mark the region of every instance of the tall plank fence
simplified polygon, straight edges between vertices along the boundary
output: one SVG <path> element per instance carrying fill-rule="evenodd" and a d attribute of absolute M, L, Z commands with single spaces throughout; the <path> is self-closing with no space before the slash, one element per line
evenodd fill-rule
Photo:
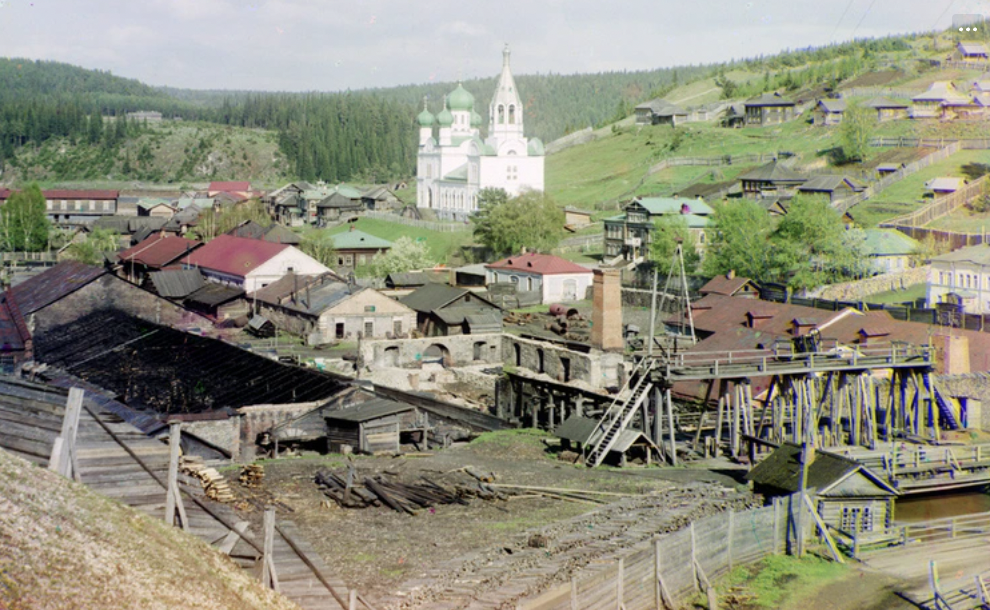
<path fill-rule="evenodd" d="M 981 150 L 990 149 L 990 138 L 962 138 L 958 139 L 932 138 L 890 137 L 875 137 L 868 142 L 871 147 L 899 147 L 922 148 L 943 148 L 950 144 L 959 144 L 961 150 Z"/>
<path fill-rule="evenodd" d="M 786 550 L 790 520 L 787 499 L 768 507 L 740 512 L 717 514 L 694 522 L 687 528 L 659 536 L 631 547 L 609 563 L 594 564 L 576 574 L 570 582 L 517 604 L 517 610 L 613 610 L 617 608 L 628 610 L 665 608 L 664 598 L 675 605 L 684 602 L 701 589 L 701 585 L 727 573 L 737 566 L 748 564 Z"/>
<path fill-rule="evenodd" d="M 859 193 L 851 197 L 843 199 L 833 204 L 834 208 L 841 212 L 845 212 L 854 206 L 870 198 L 884 189 L 914 173 L 934 163 L 944 160 L 962 149 L 960 142 L 952 142 L 937 151 L 909 164 L 897 171 L 885 176 Z"/>
<path fill-rule="evenodd" d="M 985 193 L 990 176 L 983 176 L 951 194 L 938 198 L 931 203 L 914 212 L 891 219 L 878 225 L 885 228 L 912 227 L 922 227 L 936 219 L 949 214 Z"/>
<path fill-rule="evenodd" d="M 673 157 L 665 159 L 654 165 L 648 170 L 647 175 L 651 175 L 671 167 L 686 166 L 720 166 L 759 163 L 768 163 L 776 159 L 790 157 L 794 153 L 783 152 L 771 153 L 712 156 L 684 157 Z"/>

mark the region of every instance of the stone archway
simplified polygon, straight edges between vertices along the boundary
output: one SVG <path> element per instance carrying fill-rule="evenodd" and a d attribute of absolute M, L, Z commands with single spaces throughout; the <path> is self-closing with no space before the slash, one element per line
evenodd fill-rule
<path fill-rule="evenodd" d="M 445 367 L 449 367 L 452 366 L 452 360 L 449 349 L 445 345 L 438 343 L 431 344 L 424 352 L 423 357 L 423 363 L 438 363 Z"/>

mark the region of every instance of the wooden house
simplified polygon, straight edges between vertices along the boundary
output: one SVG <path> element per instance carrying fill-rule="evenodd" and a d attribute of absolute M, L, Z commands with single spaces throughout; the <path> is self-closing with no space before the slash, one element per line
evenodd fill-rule
<path fill-rule="evenodd" d="M 367 210 L 372 211 L 390 211 L 401 205 L 401 203 L 397 196 L 387 186 L 376 186 L 361 194 L 361 198 Z"/>
<path fill-rule="evenodd" d="M 746 116 L 745 125 L 767 125 L 783 123 L 792 120 L 797 115 L 794 102 L 783 97 L 778 93 L 769 93 L 746 101 L 744 105 Z"/>
<path fill-rule="evenodd" d="M 822 175 L 813 177 L 797 187 L 798 192 L 808 194 L 815 194 L 828 196 L 830 203 L 834 203 L 838 201 L 849 197 L 856 193 L 864 191 L 864 187 L 860 185 L 851 179 L 842 176 L 834 175 Z"/>
<path fill-rule="evenodd" d="M 687 122 L 689 113 L 685 110 L 674 104 L 665 100 L 657 98 L 646 103 L 636 106 L 635 111 L 635 118 L 636 124 L 645 125 L 654 125 L 661 124 L 675 126 L 681 123 Z"/>
<path fill-rule="evenodd" d="M 744 104 L 733 104 L 726 107 L 723 112 L 719 123 L 724 127 L 736 128 L 743 127 L 746 122 L 746 109 Z"/>
<path fill-rule="evenodd" d="M 336 262 L 335 270 L 342 274 L 371 263 L 375 255 L 389 251 L 393 244 L 389 241 L 369 234 L 354 228 L 352 224 L 349 231 L 335 234 L 331 236 Z"/>
<path fill-rule="evenodd" d="M 328 196 L 316 203 L 316 223 L 321 226 L 355 217 L 361 214 L 366 208 L 360 191 L 345 185 L 338 185 Z"/>
<path fill-rule="evenodd" d="M 788 168 L 775 160 L 767 164 L 743 174 L 738 177 L 741 182 L 744 194 L 754 196 L 770 193 L 777 194 L 791 190 L 803 184 L 808 181 L 808 177 Z"/>
<path fill-rule="evenodd" d="M 572 231 L 592 224 L 592 220 L 593 212 L 587 210 L 583 210 L 570 206 L 564 207 L 565 221 L 565 227 Z"/>
<path fill-rule="evenodd" d="M 759 299 L 759 288 L 751 279 L 738 276 L 733 271 L 722 275 L 715 276 L 699 289 L 699 293 L 703 296 L 710 294 L 717 294 L 727 296 L 734 296 L 753 299 Z"/>
<path fill-rule="evenodd" d="M 968 42 L 959 42 L 955 50 L 954 55 L 959 61 L 974 62 L 987 62 L 990 58 L 990 52 L 985 44 L 980 43 Z"/>
<path fill-rule="evenodd" d="M 937 81 L 932 83 L 928 90 L 912 98 L 913 107 L 910 112 L 910 117 L 919 119 L 928 118 L 954 118 L 959 114 L 965 112 L 972 104 L 971 98 L 959 92 L 955 85 L 949 81 Z"/>
<path fill-rule="evenodd" d="M 419 443 L 421 448 L 430 427 L 428 414 L 412 405 L 381 398 L 373 398 L 354 406 L 323 413 L 326 424 L 326 435 L 329 452 L 339 452 L 346 445 L 357 451 L 364 453 L 399 453 L 404 436 Z"/>
<path fill-rule="evenodd" d="M 875 110 L 877 114 L 877 120 L 881 122 L 889 120 L 908 118 L 909 104 L 901 101 L 897 101 L 882 97 L 878 97 L 867 102 L 862 106 Z"/>
<path fill-rule="evenodd" d="M 826 524 L 838 528 L 847 533 L 872 532 L 888 527 L 893 517 L 893 504 L 898 492 L 883 479 L 856 461 L 826 451 L 812 451 L 805 484 L 815 501 L 816 509 Z M 754 491 L 770 498 L 789 495 L 799 492 L 802 467 L 800 445 L 785 443 L 752 469 L 745 477 L 754 484 Z"/>
<path fill-rule="evenodd" d="M 442 336 L 464 334 L 476 334 L 502 331 L 502 317 L 500 308 L 487 299 L 465 288 L 452 287 L 445 284 L 429 283 L 401 299 L 399 301 L 417 312 L 417 324 L 420 332 L 425 336 Z"/>
<path fill-rule="evenodd" d="M 847 107 L 846 101 L 842 99 L 823 99 L 818 101 L 813 112 L 813 124 L 821 126 L 835 125 L 841 123 L 845 111 Z"/>
<path fill-rule="evenodd" d="M 936 199 L 953 193 L 962 188 L 967 182 L 961 177 L 944 176 L 934 178 L 925 183 L 925 189 L 931 192 Z"/>

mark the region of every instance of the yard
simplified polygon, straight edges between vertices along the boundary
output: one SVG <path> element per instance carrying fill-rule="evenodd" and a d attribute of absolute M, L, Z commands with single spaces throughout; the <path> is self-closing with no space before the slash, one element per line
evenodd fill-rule
<path fill-rule="evenodd" d="M 303 233 L 305 234 L 320 230 L 329 236 L 349 231 L 351 226 L 374 236 L 394 242 L 401 236 L 407 236 L 417 241 L 425 242 L 438 263 L 450 263 L 461 247 L 473 243 L 473 236 L 470 228 L 466 226 L 461 230 L 449 232 L 439 232 L 388 221 L 363 217 L 359 217 L 356 222 L 325 229 L 311 229 Z"/>
<path fill-rule="evenodd" d="M 976 162 L 985 162 L 989 152 L 982 150 L 963 150 L 946 159 L 929 166 L 888 187 L 867 201 L 852 208 L 850 212 L 859 225 L 867 227 L 875 226 L 879 222 L 896 216 L 914 211 L 931 202 L 929 198 L 923 198 L 925 193 L 924 184 L 933 178 L 941 176 L 962 176 L 960 168 L 966 164 Z"/>
<path fill-rule="evenodd" d="M 902 290 L 897 290 L 887 291 L 866 297 L 864 300 L 871 303 L 888 304 L 894 304 L 911 301 L 926 297 L 927 284 L 921 283 L 906 287 Z"/>

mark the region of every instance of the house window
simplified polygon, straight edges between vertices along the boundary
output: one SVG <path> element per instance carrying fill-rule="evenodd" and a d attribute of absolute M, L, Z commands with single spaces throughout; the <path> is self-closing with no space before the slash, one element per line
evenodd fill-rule
<path fill-rule="evenodd" d="M 373 321 L 365 321 L 364 326 L 364 331 L 365 337 L 369 337 L 373 336 L 374 332 L 374 325 Z"/>
<path fill-rule="evenodd" d="M 367 313 L 372 313 L 376 311 L 376 307 L 373 305 L 368 305 L 364 306 L 364 312 Z"/>
<path fill-rule="evenodd" d="M 337 322 L 335 325 L 335 337 L 338 339 L 342 339 L 345 335 L 345 324 L 342 322 Z"/>
<path fill-rule="evenodd" d="M 338 257 L 338 266 L 344 266 L 344 258 L 342 257 Z"/>
<path fill-rule="evenodd" d="M 403 333 L 403 325 L 401 319 L 393 320 L 393 332 L 397 337 Z"/>

